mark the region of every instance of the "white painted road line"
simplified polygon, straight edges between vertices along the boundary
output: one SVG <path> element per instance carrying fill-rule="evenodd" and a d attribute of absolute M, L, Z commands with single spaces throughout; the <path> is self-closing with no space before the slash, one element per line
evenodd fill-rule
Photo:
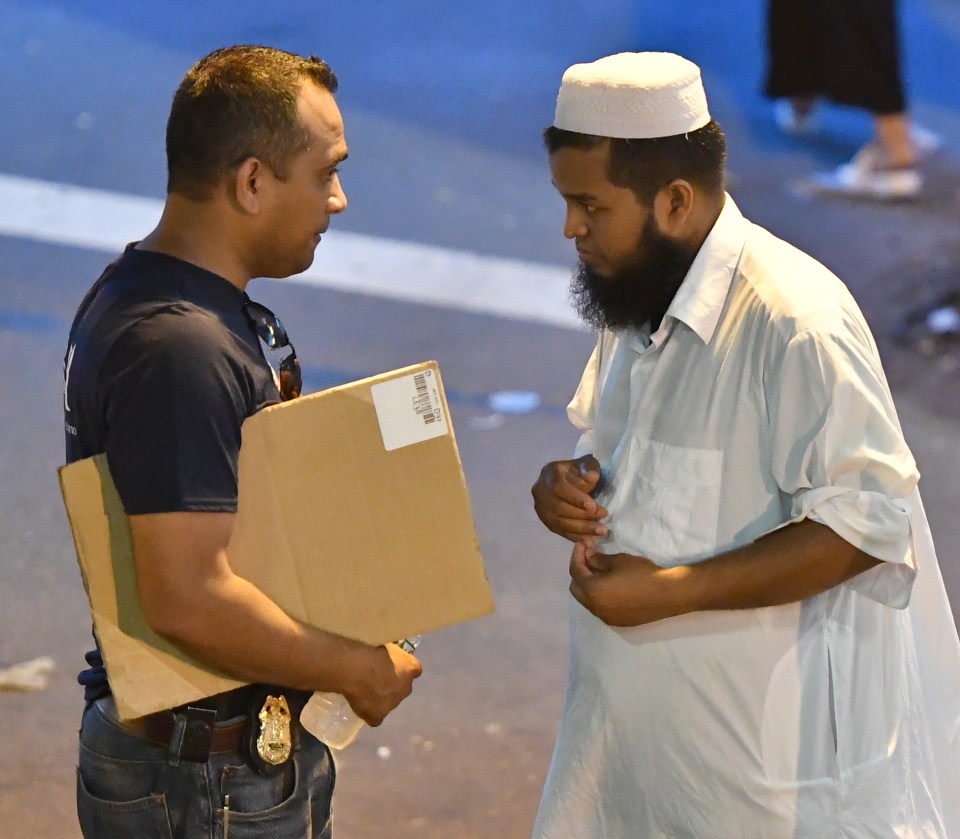
<path fill-rule="evenodd" d="M 570 305 L 567 292 L 570 270 L 559 266 L 494 257 L 330 229 L 324 236 L 311 269 L 287 280 L 322 287 L 578 329 L 582 327 Z M 0 235 L 117 253 L 128 243 L 150 232 L 159 219 L 163 203 L 159 200 L 8 175 L 0 173 Z"/>

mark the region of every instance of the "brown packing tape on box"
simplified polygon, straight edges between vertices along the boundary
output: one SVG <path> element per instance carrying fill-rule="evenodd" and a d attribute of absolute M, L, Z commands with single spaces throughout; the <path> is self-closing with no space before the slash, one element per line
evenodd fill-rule
<path fill-rule="evenodd" d="M 239 506 L 228 554 L 235 572 L 252 581 L 294 618 L 332 632 L 376 644 L 435 630 L 493 612 L 493 600 L 484 568 L 448 407 L 436 362 L 426 362 L 269 407 L 245 421 L 241 451 Z M 128 521 L 102 455 L 60 468 L 60 481 L 93 618 L 121 718 L 127 719 L 193 701 L 241 685 L 201 665 L 155 634 L 146 623 L 137 593 Z"/>

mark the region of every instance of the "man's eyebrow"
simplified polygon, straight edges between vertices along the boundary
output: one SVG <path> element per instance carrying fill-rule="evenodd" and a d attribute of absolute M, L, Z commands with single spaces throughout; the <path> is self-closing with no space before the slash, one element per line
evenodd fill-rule
<path fill-rule="evenodd" d="M 566 199 L 587 203 L 595 202 L 597 198 L 594 194 L 588 193 L 566 193 L 559 189 L 555 181 L 551 178 L 551 183 L 558 192 Z"/>
<path fill-rule="evenodd" d="M 344 161 L 348 158 L 348 152 L 345 151 L 330 163 L 326 168 L 333 169 L 340 165 Z"/>
<path fill-rule="evenodd" d="M 588 204 L 594 203 L 598 200 L 596 196 L 590 193 L 560 193 L 566 199 Z"/>

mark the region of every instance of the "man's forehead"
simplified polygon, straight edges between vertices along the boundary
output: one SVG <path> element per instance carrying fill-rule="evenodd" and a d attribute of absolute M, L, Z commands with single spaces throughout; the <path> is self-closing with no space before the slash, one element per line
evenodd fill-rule
<path fill-rule="evenodd" d="M 344 126 L 341 114 L 332 93 L 319 86 L 308 82 L 303 85 L 298 95 L 298 111 L 301 121 L 311 138 L 308 147 L 322 154 L 330 165 L 335 165 L 347 157 L 348 150 L 344 134 Z"/>
<path fill-rule="evenodd" d="M 599 188 L 605 185 L 613 187 L 608 177 L 609 163 L 609 144 L 604 143 L 592 148 L 582 148 L 570 146 L 559 148 L 549 155 L 550 167 L 555 185 L 559 188 L 566 185 Z"/>
<path fill-rule="evenodd" d="M 333 95 L 327 90 L 315 84 L 307 82 L 302 85 L 298 95 L 297 105 L 300 117 L 305 126 L 314 133 L 329 139 L 342 137 L 344 129 L 342 116 Z"/>

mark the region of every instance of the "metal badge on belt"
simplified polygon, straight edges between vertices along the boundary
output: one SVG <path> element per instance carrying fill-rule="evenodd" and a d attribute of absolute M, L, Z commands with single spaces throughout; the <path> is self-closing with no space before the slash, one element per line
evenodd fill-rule
<path fill-rule="evenodd" d="M 251 739 L 255 738 L 249 750 L 249 756 L 256 769 L 263 774 L 268 774 L 281 768 L 290 758 L 293 747 L 291 727 L 291 715 L 287 701 L 284 695 L 275 696 L 268 694 L 256 715 L 255 724 L 251 726 Z"/>

